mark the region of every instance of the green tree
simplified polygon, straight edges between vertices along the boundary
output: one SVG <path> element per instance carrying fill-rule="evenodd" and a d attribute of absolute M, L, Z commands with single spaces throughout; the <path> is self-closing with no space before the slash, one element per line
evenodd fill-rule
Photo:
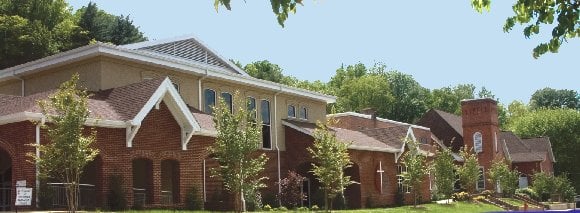
<path fill-rule="evenodd" d="M 545 136 L 549 137 L 556 160 L 554 167 L 557 174 L 565 172 L 570 174 L 573 185 L 576 189 L 580 188 L 580 170 L 577 165 L 577 162 L 580 162 L 580 156 L 577 152 L 580 148 L 580 131 L 576 131 L 580 129 L 580 111 L 569 109 L 540 109 L 538 110 L 529 112 L 522 116 L 515 118 L 510 121 L 509 128 L 520 137 L 524 138 Z"/>
<path fill-rule="evenodd" d="M 358 63 L 354 65 L 349 65 L 345 67 L 344 64 L 339 68 L 336 70 L 335 74 L 331 79 L 329 82 L 330 87 L 334 88 L 336 90 L 340 90 L 342 86 L 346 84 L 349 80 L 355 79 L 364 76 L 369 72 L 364 64 L 359 62 L 360 63 Z"/>
<path fill-rule="evenodd" d="M 386 73 L 386 79 L 389 83 L 391 94 L 396 101 L 389 104 L 389 110 L 385 117 L 391 119 L 404 122 L 413 123 L 419 119 L 427 110 L 427 102 L 429 95 L 429 90 L 421 86 L 411 75 L 396 71 L 390 71 Z"/>
<path fill-rule="evenodd" d="M 244 67 L 244 70 L 251 76 L 255 78 L 261 79 L 278 83 L 281 83 L 284 77 L 283 73 L 282 72 L 283 70 L 276 64 L 271 63 L 267 60 L 261 60 L 263 61 L 258 61 L 248 64 Z"/>
<path fill-rule="evenodd" d="M 92 131 L 89 135 L 83 133 L 85 123 L 90 113 L 88 109 L 88 94 L 86 91 L 77 89 L 77 83 L 79 78 L 78 74 L 74 74 L 72 79 L 62 84 L 57 92 L 46 100 L 38 102 L 43 114 L 47 118 L 51 125 L 43 125 L 48 131 L 49 142 L 45 144 L 33 144 L 40 152 L 40 157 L 33 153 L 26 153 L 38 165 L 40 176 L 54 179 L 66 184 L 66 194 L 68 210 L 74 212 L 78 209 L 79 181 L 84 167 L 96 157 L 99 152 L 98 149 L 92 148 L 96 135 L 96 131 Z"/>
<path fill-rule="evenodd" d="M 256 193 L 258 189 L 266 186 L 261 182 L 267 178 L 260 175 L 268 158 L 264 153 L 258 154 L 261 141 L 261 125 L 255 123 L 253 117 L 254 112 L 248 111 L 246 108 L 247 104 L 243 102 L 244 99 L 237 92 L 234 96 L 234 100 L 239 100 L 234 104 L 238 108 L 231 113 L 229 108 L 221 98 L 218 104 L 214 109 L 214 121 L 218 134 L 214 144 L 208 149 L 215 157 L 220 166 L 211 170 L 213 176 L 220 176 L 226 189 L 234 195 L 235 211 L 245 211 L 245 200 L 244 196 Z"/>
<path fill-rule="evenodd" d="M 493 161 L 492 165 L 489 170 L 488 175 L 489 173 L 489 181 L 493 184 L 498 184 L 502 191 L 504 195 L 508 196 L 512 196 L 515 192 L 518 187 L 519 174 L 516 170 L 511 170 L 507 162 L 503 159 L 498 159 Z"/>
<path fill-rule="evenodd" d="M 353 183 L 349 176 L 344 176 L 344 170 L 352 165 L 348 152 L 348 144 L 338 140 L 332 130 L 327 126 L 333 121 L 329 121 L 329 123 L 325 124 L 319 122 L 313 136 L 314 136 L 314 142 L 312 146 L 307 148 L 307 149 L 315 163 L 313 163 L 311 172 L 315 175 L 321 184 L 321 188 L 324 192 L 325 211 L 332 210 L 332 201 L 337 195 L 342 193 L 347 186 Z"/>
<path fill-rule="evenodd" d="M 445 87 L 438 89 L 433 89 L 430 96 L 429 104 L 429 108 L 437 109 L 440 110 L 458 115 L 461 115 L 461 100 L 474 98 L 474 94 L 476 87 L 471 84 L 458 84 L 457 86 L 451 87 Z"/>
<path fill-rule="evenodd" d="M 575 190 L 567 176 L 566 172 L 559 176 L 554 176 L 543 172 L 539 172 L 532 175 L 533 182 L 532 189 L 537 192 L 540 199 L 544 201 L 548 199 L 552 195 L 558 195 L 558 201 L 561 202 L 563 201 L 568 202 L 573 202 L 575 193 Z"/>
<path fill-rule="evenodd" d="M 548 108 L 559 108 L 580 109 L 578 107 L 580 103 L 579 95 L 577 91 L 572 90 L 562 89 L 563 90 L 558 90 L 546 87 L 542 89 L 535 91 L 530 100 L 530 105 L 531 109 Z"/>
<path fill-rule="evenodd" d="M 302 0 L 270 0 L 272 10 L 276 17 L 279 24 L 283 27 L 284 27 L 284 23 L 288 17 L 289 13 L 296 13 L 296 8 L 298 4 L 302 5 Z M 231 3 L 230 5 L 231 0 L 214 0 L 214 4 L 216 11 L 217 11 L 220 5 L 223 5 L 227 10 L 231 10 Z"/>
<path fill-rule="evenodd" d="M 428 170 L 426 162 L 426 156 L 420 153 L 418 147 L 419 144 L 415 141 L 411 140 L 406 140 L 405 142 L 409 150 L 404 154 L 403 159 L 403 163 L 406 167 L 406 171 L 402 173 L 404 180 L 404 184 L 408 187 L 410 187 L 413 199 L 413 204 L 415 208 L 418 202 L 421 195 L 422 184 L 425 179 L 425 177 L 428 173 Z"/>
<path fill-rule="evenodd" d="M 463 165 L 456 165 L 455 167 L 458 177 L 459 175 L 459 180 L 462 186 L 469 194 L 473 194 L 476 189 L 476 184 L 479 178 L 479 166 L 478 162 L 477 157 L 472 151 L 465 147 L 461 150 L 460 155 L 464 159 Z"/>
<path fill-rule="evenodd" d="M 539 0 L 517 0 L 512 7 L 514 12 L 513 16 L 507 18 L 503 28 L 504 32 L 510 32 L 516 24 L 527 25 L 523 30 L 523 33 L 526 38 L 540 33 L 540 26 L 553 27 L 551 33 L 551 39 L 547 42 L 538 44 L 533 50 L 533 57 L 537 58 L 548 52 L 556 53 L 561 45 L 569 39 L 575 38 L 580 36 L 580 2 L 575 0 L 561 0 L 557 1 L 551 0 L 547 1 Z M 476 11 L 481 12 L 485 10 L 489 11 L 491 0 L 471 0 L 472 4 Z"/>
<path fill-rule="evenodd" d="M 432 169 L 434 172 L 435 182 L 437 190 L 437 193 L 445 196 L 445 198 L 450 199 L 454 191 L 454 185 L 456 178 L 454 172 L 454 159 L 452 155 L 451 150 L 446 148 L 440 147 L 435 157 L 432 165 Z"/>
<path fill-rule="evenodd" d="M 359 111 L 366 108 L 371 107 L 376 110 L 378 115 L 382 116 L 388 114 L 390 109 L 388 106 L 395 101 L 390 92 L 390 87 L 388 83 L 385 79 L 384 75 L 374 74 L 369 75 L 365 75 L 361 77 L 347 81 L 338 92 L 338 96 L 337 105 L 341 111 Z"/>

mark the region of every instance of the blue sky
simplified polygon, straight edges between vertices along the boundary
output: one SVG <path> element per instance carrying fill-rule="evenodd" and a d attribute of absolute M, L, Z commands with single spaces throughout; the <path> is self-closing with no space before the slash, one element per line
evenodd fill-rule
<path fill-rule="evenodd" d="M 580 76 L 577 69 L 580 52 L 580 40 L 572 40 L 562 46 L 559 53 L 545 55 L 538 59 L 532 59 L 531 51 L 539 42 L 548 40 L 547 36 L 525 39 L 521 31 L 523 27 L 517 27 L 510 33 L 503 33 L 502 28 L 505 19 L 512 14 L 511 6 L 515 0 L 493 0 L 490 13 L 479 14 L 470 7 L 470 0 L 450 1 L 386 1 L 306 0 L 303 7 L 299 7 L 297 13 L 289 17 L 285 28 L 278 26 L 268 0 L 232 0 L 232 12 L 222 7 L 217 13 L 214 9 L 212 0 L 168 0 L 151 2 L 139 0 L 93 0 L 100 8 L 117 15 L 129 15 L 150 40 L 170 38 L 190 34 L 194 34 L 222 56 L 240 61 L 244 64 L 265 59 L 280 65 L 286 74 L 293 75 L 301 79 L 328 81 L 342 64 L 348 65 L 360 62 L 370 65 L 380 61 L 389 67 L 412 75 L 423 86 L 432 89 L 462 83 L 471 83 L 479 87 L 484 86 L 490 90 L 505 104 L 517 99 L 527 102 L 535 90 L 545 87 L 580 90 Z M 87 5 L 89 0 L 74 0 L 69 2 L 74 9 Z M 552 28 L 544 28 L 542 32 L 549 36 Z"/>

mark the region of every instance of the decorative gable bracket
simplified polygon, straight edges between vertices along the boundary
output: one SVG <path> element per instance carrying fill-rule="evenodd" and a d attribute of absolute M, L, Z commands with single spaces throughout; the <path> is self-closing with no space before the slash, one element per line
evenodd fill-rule
<path fill-rule="evenodd" d="M 132 145 L 133 140 L 141 126 L 142 125 L 132 125 L 131 122 L 128 122 L 128 124 L 126 128 L 126 146 L 130 148 Z"/>

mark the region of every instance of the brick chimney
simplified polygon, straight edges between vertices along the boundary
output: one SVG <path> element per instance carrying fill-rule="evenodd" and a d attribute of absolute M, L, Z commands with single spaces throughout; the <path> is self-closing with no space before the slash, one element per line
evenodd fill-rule
<path fill-rule="evenodd" d="M 362 115 L 363 114 L 370 115 L 371 117 L 371 119 L 373 123 L 373 128 L 377 128 L 377 121 L 376 110 L 373 108 L 365 108 L 361 110 Z"/>
<path fill-rule="evenodd" d="M 501 146 L 498 142 L 499 129 L 497 101 L 488 98 L 484 99 L 461 100 L 462 117 L 463 137 L 464 143 L 468 150 L 473 149 L 477 154 L 479 164 L 484 168 L 485 174 L 485 179 L 489 179 L 488 178 L 487 172 L 491 166 L 493 159 L 503 156 L 503 150 Z M 493 184 L 491 184 L 486 180 L 485 187 L 484 188 L 494 190 Z"/>

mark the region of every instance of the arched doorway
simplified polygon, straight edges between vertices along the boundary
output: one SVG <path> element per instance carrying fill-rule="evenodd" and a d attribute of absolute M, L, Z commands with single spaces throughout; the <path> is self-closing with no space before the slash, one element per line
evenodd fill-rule
<path fill-rule="evenodd" d="M 296 171 L 301 176 L 305 177 L 302 188 L 302 192 L 307 196 L 303 203 L 303 206 L 308 207 L 315 205 L 320 206 L 318 207 L 324 206 L 324 194 L 323 190 L 320 190 L 320 183 L 316 177 L 311 171 L 313 167 L 311 162 L 306 162 L 297 166 Z"/>
<path fill-rule="evenodd" d="M 132 182 L 133 198 L 133 203 L 134 207 L 142 207 L 146 204 L 151 204 L 153 200 L 153 165 L 152 160 L 144 158 L 137 158 L 132 161 L 132 168 L 133 178 Z"/>
<path fill-rule="evenodd" d="M 80 178 L 79 191 L 80 196 L 79 197 L 79 207 L 82 209 L 94 209 L 97 205 L 102 203 L 101 197 L 103 197 L 102 190 L 102 174 L 102 159 L 100 155 L 98 155 L 83 168 L 83 172 Z"/>
<path fill-rule="evenodd" d="M 161 163 L 161 204 L 166 205 L 172 205 L 179 202 L 179 163 L 175 160 L 163 160 Z"/>
<path fill-rule="evenodd" d="M 12 199 L 11 198 L 12 176 L 12 160 L 10 154 L 4 150 L 0 148 L 0 211 L 10 211 L 11 204 Z"/>
<path fill-rule="evenodd" d="M 360 170 L 358 164 L 354 163 L 353 164 L 353 165 L 345 170 L 344 173 L 345 176 L 350 176 L 350 180 L 356 182 L 346 187 L 344 194 L 346 201 L 346 208 L 352 209 L 357 208 L 361 208 L 361 198 L 360 177 Z"/>

